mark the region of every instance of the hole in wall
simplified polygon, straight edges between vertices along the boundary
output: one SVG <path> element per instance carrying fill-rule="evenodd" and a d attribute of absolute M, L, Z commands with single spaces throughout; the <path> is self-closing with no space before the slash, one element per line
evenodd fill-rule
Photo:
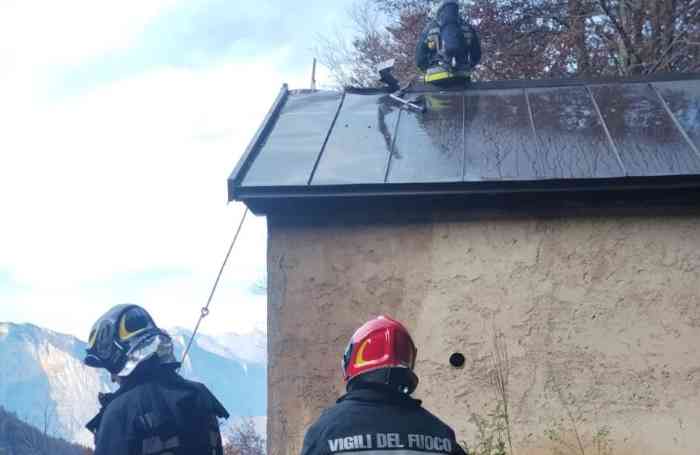
<path fill-rule="evenodd" d="M 455 368 L 463 368 L 465 364 L 466 360 L 464 355 L 461 353 L 456 352 L 458 353 L 454 353 L 450 356 L 449 361 L 450 365 Z"/>

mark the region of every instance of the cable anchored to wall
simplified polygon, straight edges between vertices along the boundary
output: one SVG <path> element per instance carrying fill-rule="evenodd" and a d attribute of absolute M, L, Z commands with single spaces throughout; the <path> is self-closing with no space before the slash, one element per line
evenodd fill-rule
<path fill-rule="evenodd" d="M 205 306 L 201 308 L 200 315 L 183 355 L 181 360 L 181 364 L 184 364 L 200 326 L 203 320 L 208 316 L 210 312 L 209 308 L 218 286 L 220 280 L 242 229 L 248 213 L 248 208 L 246 208 L 230 245 L 224 259 L 215 281 L 213 285 Z"/>

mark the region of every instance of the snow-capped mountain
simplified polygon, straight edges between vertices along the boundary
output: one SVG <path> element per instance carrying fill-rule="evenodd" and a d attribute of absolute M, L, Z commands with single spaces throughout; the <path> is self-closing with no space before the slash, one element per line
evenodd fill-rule
<path fill-rule="evenodd" d="M 239 361 L 245 364 L 267 364 L 267 340 L 266 333 L 258 329 L 256 329 L 248 333 L 242 334 L 230 333 L 214 336 L 198 333 L 197 342 L 199 346 L 208 351 L 229 359 Z M 168 329 L 168 333 L 176 340 L 176 344 L 184 344 L 188 340 L 192 333 L 190 330 L 179 328 Z"/>
<path fill-rule="evenodd" d="M 227 408 L 232 415 L 245 416 L 264 416 L 266 412 L 266 395 L 267 391 L 266 370 L 266 364 L 251 360 L 247 350 L 239 351 L 239 346 L 225 343 L 227 338 L 214 337 L 203 334 L 198 334 L 187 358 L 182 366 L 181 372 L 185 377 L 206 384 Z M 170 332 L 174 341 L 177 357 L 180 358 L 192 332 L 182 329 L 175 329 Z"/>
<path fill-rule="evenodd" d="M 106 372 L 85 367 L 82 363 L 85 343 L 76 338 L 27 324 L 0 323 L 0 405 L 13 412 L 20 418 L 54 435 L 76 442 L 90 444 L 93 437 L 82 426 L 98 411 L 97 394 L 114 389 Z M 198 336 L 181 371 L 185 377 L 205 383 L 234 416 L 264 416 L 266 412 L 266 339 L 264 333 L 256 332 L 249 335 Z M 174 329 L 172 333 L 179 356 L 192 333 L 182 329 Z"/>

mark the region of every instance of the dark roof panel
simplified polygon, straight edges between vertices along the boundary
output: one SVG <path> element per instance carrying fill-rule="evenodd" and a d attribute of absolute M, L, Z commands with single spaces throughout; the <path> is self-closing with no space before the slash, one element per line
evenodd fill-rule
<path fill-rule="evenodd" d="M 538 178 L 538 146 L 532 124 L 524 89 L 512 89 L 506 90 L 498 89 L 485 91 L 466 92 L 467 118 L 465 128 L 466 139 L 464 177 L 464 181 L 505 180 L 530 180 Z"/>
<path fill-rule="evenodd" d="M 335 125 L 324 150 L 317 169 L 311 181 L 312 185 L 358 184 L 383 183 L 392 145 L 392 139 L 400 112 L 396 104 L 390 101 L 386 95 L 346 94 Z"/>
<path fill-rule="evenodd" d="M 301 92 L 291 93 L 280 113 L 273 130 L 266 139 L 243 181 L 243 187 L 267 186 L 273 183 L 277 185 L 306 185 L 322 148 L 332 122 L 338 110 L 342 94 L 335 92 Z"/>
<path fill-rule="evenodd" d="M 567 179 L 621 177 L 626 174 L 608 137 L 602 122 L 588 90 L 584 87 L 568 87 L 545 89 L 539 88 L 528 90 L 529 97 L 539 148 L 535 165 L 536 175 L 541 178 Z"/>
<path fill-rule="evenodd" d="M 673 120 L 669 115 L 657 93 L 650 84 L 621 84 L 596 86 L 591 88 L 616 147 L 628 176 L 680 175 L 700 173 L 700 158 L 694 152 Z"/>
<path fill-rule="evenodd" d="M 697 153 L 700 148 L 700 83 L 697 81 L 683 81 L 679 82 L 662 82 L 653 84 L 654 88 L 659 92 L 678 124 Z"/>
<path fill-rule="evenodd" d="M 229 199 L 255 201 L 257 208 L 266 201 L 311 198 L 328 201 L 351 198 L 369 199 L 425 196 L 427 201 L 455 196 L 553 193 L 563 195 L 579 192 L 620 191 L 643 195 L 646 190 L 700 188 L 700 75 L 675 75 L 650 78 L 595 81 L 519 81 L 475 83 L 464 90 L 441 90 L 426 86 L 414 87 L 404 97 L 423 98 L 428 108 L 424 114 L 406 110 L 383 92 L 289 92 L 285 87 L 229 180 Z"/>
<path fill-rule="evenodd" d="M 464 156 L 464 122 L 465 112 L 464 93 L 439 93 L 426 95 L 426 101 L 429 105 L 426 114 L 418 114 L 411 112 L 403 112 L 398 128 L 387 180 L 390 183 L 399 183 L 456 182 L 462 180 Z"/>

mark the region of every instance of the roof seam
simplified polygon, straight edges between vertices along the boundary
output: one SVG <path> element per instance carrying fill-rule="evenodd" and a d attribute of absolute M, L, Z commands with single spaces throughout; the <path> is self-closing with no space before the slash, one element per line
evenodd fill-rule
<path fill-rule="evenodd" d="M 346 93 L 347 92 L 343 91 L 337 110 L 333 119 L 331 123 L 325 138 L 315 162 L 310 175 L 307 182 L 307 186 L 311 185 L 325 150 L 342 108 L 345 100 Z"/>
<path fill-rule="evenodd" d="M 463 151 L 462 158 L 462 181 L 465 181 L 466 177 L 467 155 L 467 120 L 468 111 L 467 98 L 466 93 L 462 93 L 462 147 Z"/>
<path fill-rule="evenodd" d="M 536 147 L 535 152 L 537 153 L 542 147 L 537 131 L 535 121 L 534 115 L 531 103 L 530 98 L 529 92 L 527 88 L 523 88 L 523 92 L 525 99 L 529 117 L 531 129 L 533 136 L 534 143 Z M 538 176 L 537 168 L 537 164 L 535 160 L 531 158 L 530 162 L 533 169 L 534 175 Z M 525 151 L 523 152 L 527 155 L 530 155 Z"/>
<path fill-rule="evenodd" d="M 391 168 L 391 164 L 393 160 L 398 134 L 399 126 L 404 110 L 400 109 L 398 114 L 394 128 L 393 136 L 386 167 L 384 179 L 384 183 L 388 183 L 388 179 Z"/>
<path fill-rule="evenodd" d="M 620 167 L 622 171 L 624 176 L 629 176 L 628 171 L 623 161 L 618 148 L 614 140 L 607 124 L 601 110 L 599 105 L 591 89 L 588 85 L 584 85 L 585 88 L 590 97 L 597 114 L 598 114 L 601 124 L 605 132 L 607 138 L 614 153 Z"/>
<path fill-rule="evenodd" d="M 537 136 L 533 112 L 529 96 L 529 93 L 527 88 L 523 88 L 523 92 L 524 94 L 530 122 L 531 129 L 533 134 L 535 137 L 537 140 Z"/>
<path fill-rule="evenodd" d="M 535 139 L 537 141 L 538 137 L 535 123 L 534 114 L 531 103 L 530 99 L 530 95 L 528 89 L 524 88 L 523 90 L 524 94 L 530 122 L 531 129 Z"/>
<path fill-rule="evenodd" d="M 694 152 L 699 159 L 700 157 L 700 151 L 683 127 L 678 119 L 669 106 L 665 99 L 661 94 L 657 87 L 653 84 L 649 82 L 649 85 L 656 94 L 665 110 L 672 120 L 674 124 L 680 132 L 688 144 Z"/>

